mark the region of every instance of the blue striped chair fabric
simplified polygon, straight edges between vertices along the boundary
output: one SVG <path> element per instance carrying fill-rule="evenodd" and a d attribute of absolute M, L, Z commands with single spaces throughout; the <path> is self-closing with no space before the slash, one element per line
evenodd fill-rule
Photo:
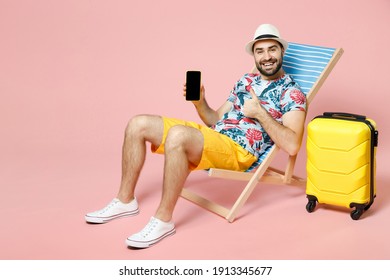
<path fill-rule="evenodd" d="M 307 95 L 313 87 L 314 84 L 318 79 L 331 60 L 336 49 L 334 48 L 320 47 L 294 43 L 290 43 L 285 53 L 284 57 L 283 66 L 282 66 L 286 73 L 292 75 L 294 79 L 301 87 L 303 92 Z"/>

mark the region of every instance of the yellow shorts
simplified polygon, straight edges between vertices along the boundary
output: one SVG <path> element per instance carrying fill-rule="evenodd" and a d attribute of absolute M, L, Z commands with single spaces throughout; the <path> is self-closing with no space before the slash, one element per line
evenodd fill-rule
<path fill-rule="evenodd" d="M 198 129 L 202 134 L 204 138 L 204 145 L 201 160 L 198 166 L 190 166 L 191 170 L 202 170 L 212 168 L 229 169 L 227 170 L 243 171 L 247 170 L 257 159 L 257 158 L 227 136 L 217 132 L 203 125 L 200 125 L 194 122 L 170 118 L 163 117 L 164 127 L 164 133 L 162 142 L 160 146 L 156 147 L 152 145 L 151 149 L 153 153 L 165 154 L 164 153 L 165 140 L 170 128 L 176 125 L 182 125 Z"/>

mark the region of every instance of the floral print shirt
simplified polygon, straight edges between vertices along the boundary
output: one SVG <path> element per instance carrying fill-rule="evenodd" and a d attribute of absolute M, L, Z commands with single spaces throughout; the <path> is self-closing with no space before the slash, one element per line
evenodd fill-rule
<path fill-rule="evenodd" d="M 258 158 L 265 152 L 267 148 L 273 145 L 272 140 L 256 119 L 246 117 L 242 111 L 242 107 L 245 101 L 251 98 L 250 89 L 251 87 L 258 97 L 261 104 L 276 121 L 282 124 L 282 116 L 289 111 L 296 110 L 306 111 L 306 98 L 299 86 L 290 75 L 286 74 L 276 80 L 269 81 L 261 79 L 260 74 L 254 74 L 250 73 L 245 75 L 236 83 L 227 100 L 232 103 L 231 109 L 211 128 L 218 132 L 226 135 Z"/>

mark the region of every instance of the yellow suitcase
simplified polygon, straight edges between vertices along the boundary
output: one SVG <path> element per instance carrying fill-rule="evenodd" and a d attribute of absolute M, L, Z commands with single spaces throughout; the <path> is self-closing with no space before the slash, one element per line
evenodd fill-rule
<path fill-rule="evenodd" d="M 376 167 L 375 153 L 378 142 L 378 132 L 374 121 L 363 116 L 354 114 L 334 112 L 325 112 L 324 114 L 315 118 L 309 122 L 307 136 L 307 178 L 306 193 L 308 201 L 305 209 L 310 213 L 314 211 L 317 202 L 320 203 L 351 208 L 355 208 L 351 213 L 351 219 L 358 220 L 364 211 L 368 210 L 374 201 L 376 193 L 375 175 Z"/>

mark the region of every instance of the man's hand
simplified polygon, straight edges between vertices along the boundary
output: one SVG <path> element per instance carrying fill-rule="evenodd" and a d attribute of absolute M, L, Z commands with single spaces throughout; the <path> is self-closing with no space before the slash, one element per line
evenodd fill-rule
<path fill-rule="evenodd" d="M 260 102 L 253 89 L 251 87 L 250 92 L 252 98 L 246 100 L 242 108 L 243 112 L 246 117 L 258 119 L 259 121 L 261 120 L 263 115 L 267 113 L 265 109 L 261 106 Z"/>
<path fill-rule="evenodd" d="M 290 155 L 296 155 L 299 151 L 303 135 L 305 118 L 306 114 L 304 111 L 290 111 L 283 115 L 282 124 L 273 119 L 271 115 L 263 108 L 254 91 L 250 88 L 251 99 L 246 100 L 242 108 L 245 116 L 257 119 L 265 130 L 276 144 Z"/>
<path fill-rule="evenodd" d="M 201 85 L 200 94 L 200 99 L 198 100 L 192 100 L 191 102 L 196 106 L 204 102 L 205 96 L 205 89 L 203 84 Z M 183 87 L 183 96 L 186 97 L 186 84 L 184 84 Z"/>

